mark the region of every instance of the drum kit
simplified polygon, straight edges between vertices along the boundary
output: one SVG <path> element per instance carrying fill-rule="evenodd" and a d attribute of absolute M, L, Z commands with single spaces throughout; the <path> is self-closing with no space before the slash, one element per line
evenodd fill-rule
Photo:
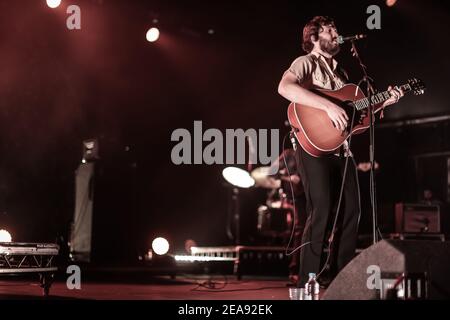
<path fill-rule="evenodd" d="M 301 191 L 301 182 L 299 176 L 294 173 L 289 177 L 288 170 L 282 169 L 275 175 L 271 175 L 271 167 L 265 166 L 254 169 L 250 174 L 255 181 L 255 187 L 267 189 L 267 197 L 265 203 L 260 205 L 257 210 L 258 214 L 257 225 L 257 230 L 263 237 L 275 238 L 283 240 L 289 237 L 292 231 L 294 216 L 294 208 L 291 190 L 294 191 L 294 197 Z M 290 189 L 292 185 L 293 190 Z"/>

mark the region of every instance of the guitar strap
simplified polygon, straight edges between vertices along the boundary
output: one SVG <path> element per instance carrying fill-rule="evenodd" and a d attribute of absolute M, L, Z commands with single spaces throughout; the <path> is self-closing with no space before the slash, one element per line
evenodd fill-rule
<path fill-rule="evenodd" d="M 332 88 L 334 91 L 337 87 L 336 78 L 339 78 L 343 83 L 347 83 L 349 79 L 347 74 L 344 69 L 339 66 L 341 65 L 338 65 L 334 73 L 332 71 L 330 67 L 323 60 L 318 57 L 314 55 L 311 55 L 316 59 L 317 63 L 321 66 L 321 68 L 325 69 L 330 79 Z M 353 155 L 349 148 L 348 141 L 345 141 L 343 145 L 339 148 L 338 148 L 334 154 L 334 155 L 342 157 L 353 156 Z"/>
<path fill-rule="evenodd" d="M 337 89 L 336 77 L 337 77 L 344 83 L 348 82 L 348 76 L 344 69 L 339 66 L 339 64 L 334 73 L 332 72 L 330 67 L 327 65 L 323 65 L 327 63 L 322 61 L 323 60 L 314 55 L 312 55 L 316 60 L 319 65 L 320 65 L 322 69 L 325 69 L 325 71 L 328 75 L 330 79 L 331 83 L 332 89 L 333 90 Z"/>

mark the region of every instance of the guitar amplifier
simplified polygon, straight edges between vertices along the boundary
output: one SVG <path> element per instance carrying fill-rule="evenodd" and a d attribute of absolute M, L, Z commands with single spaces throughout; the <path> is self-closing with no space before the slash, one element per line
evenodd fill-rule
<path fill-rule="evenodd" d="M 413 233 L 417 234 L 424 233 L 441 233 L 440 207 L 436 205 L 416 204 L 400 203 L 395 204 L 395 228 L 397 233 Z"/>

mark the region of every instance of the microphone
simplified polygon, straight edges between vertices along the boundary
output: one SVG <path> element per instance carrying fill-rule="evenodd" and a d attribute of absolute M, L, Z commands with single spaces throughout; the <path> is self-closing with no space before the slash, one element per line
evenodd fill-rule
<path fill-rule="evenodd" d="M 367 37 L 367 35 L 363 34 L 360 34 L 351 36 L 346 37 L 340 36 L 337 37 L 337 41 L 339 44 L 343 44 L 344 42 L 358 40 L 362 39 Z"/>

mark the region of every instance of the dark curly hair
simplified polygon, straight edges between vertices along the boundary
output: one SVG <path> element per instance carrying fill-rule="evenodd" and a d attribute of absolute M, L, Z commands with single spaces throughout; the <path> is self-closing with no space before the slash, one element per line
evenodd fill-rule
<path fill-rule="evenodd" d="M 315 42 L 318 38 L 319 30 L 324 26 L 331 26 L 335 28 L 335 24 L 333 19 L 329 17 L 325 16 L 316 16 L 306 24 L 303 29 L 303 36 L 302 47 L 305 52 L 310 53 L 315 45 L 311 42 L 311 37 L 314 36 Z"/>

